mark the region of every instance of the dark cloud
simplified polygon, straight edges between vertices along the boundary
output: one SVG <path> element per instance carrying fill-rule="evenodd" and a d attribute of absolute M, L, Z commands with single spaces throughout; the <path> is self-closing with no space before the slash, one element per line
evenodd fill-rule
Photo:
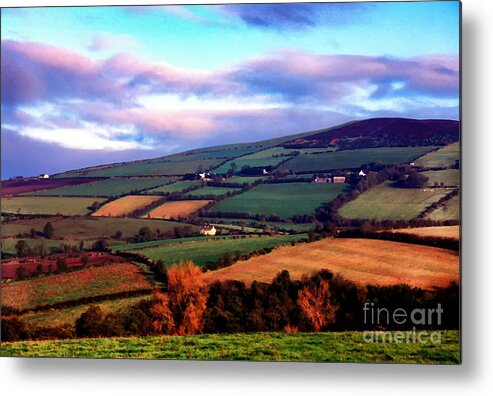
<path fill-rule="evenodd" d="M 229 5 L 223 6 L 226 12 L 236 15 L 247 24 L 258 27 L 277 29 L 304 29 L 313 26 L 323 24 L 335 26 L 348 24 L 360 19 L 363 14 L 371 10 L 372 4 L 336 3 L 287 3 L 285 4 L 251 4 Z"/>

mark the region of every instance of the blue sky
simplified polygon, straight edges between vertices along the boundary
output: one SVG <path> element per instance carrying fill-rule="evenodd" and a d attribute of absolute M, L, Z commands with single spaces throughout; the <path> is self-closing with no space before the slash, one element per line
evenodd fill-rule
<path fill-rule="evenodd" d="M 16 175 L 58 171 L 108 162 L 150 157 L 207 145 L 266 138 L 325 127 L 349 120 L 381 116 L 402 116 L 420 118 L 458 118 L 459 3 L 454 1 L 406 2 L 244 5 L 127 7 L 73 7 L 2 9 L 2 178 Z M 54 153 L 48 164 L 42 153 Z"/>

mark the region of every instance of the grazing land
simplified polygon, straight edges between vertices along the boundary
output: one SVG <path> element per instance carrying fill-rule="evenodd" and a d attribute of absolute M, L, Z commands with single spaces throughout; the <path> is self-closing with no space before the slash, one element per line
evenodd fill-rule
<path fill-rule="evenodd" d="M 247 213 L 251 215 L 262 214 L 269 215 L 276 214 L 284 218 L 288 218 L 298 214 L 313 214 L 318 207 L 331 201 L 343 192 L 348 191 L 349 187 L 344 184 L 293 183 L 281 183 L 279 184 L 263 184 L 255 187 L 245 193 L 228 198 L 215 205 L 211 210 L 213 212 L 238 212 Z"/>
<path fill-rule="evenodd" d="M 291 170 L 295 172 L 324 171 L 328 171 L 338 169 L 353 169 L 358 168 L 362 165 L 374 162 L 383 164 L 402 163 L 407 163 L 434 149 L 434 146 L 424 146 L 422 147 L 384 147 L 352 150 L 338 151 L 319 154 L 300 155 L 281 165 L 279 169 L 285 171 Z"/>
<path fill-rule="evenodd" d="M 112 217 L 124 216 L 137 210 L 143 208 L 148 205 L 155 201 L 161 198 L 158 196 L 130 195 L 128 195 L 108 203 L 91 215 L 96 216 L 107 216 Z"/>
<path fill-rule="evenodd" d="M 426 237 L 431 237 L 450 238 L 454 239 L 459 240 L 460 229 L 459 226 L 443 226 L 439 227 L 425 227 L 413 228 L 395 229 L 391 232 L 400 233 L 404 233 L 409 234 Z"/>
<path fill-rule="evenodd" d="M 151 289 L 152 285 L 136 265 L 129 263 L 122 263 L 76 271 L 71 273 L 49 276 L 31 280 L 18 281 L 2 285 L 2 305 L 20 309 L 32 308 L 43 305 L 50 305 L 61 302 L 76 300 L 85 297 L 101 296 L 130 291 Z"/>
<path fill-rule="evenodd" d="M 262 176 L 233 176 L 229 178 L 227 178 L 224 182 L 224 183 L 228 183 L 247 184 L 251 184 L 263 178 Z"/>
<path fill-rule="evenodd" d="M 259 167 L 276 166 L 288 157 L 274 157 L 270 157 L 256 158 L 245 158 L 243 157 L 231 160 L 222 165 L 214 170 L 214 172 L 219 174 L 223 174 L 227 173 L 233 163 L 237 166 L 235 173 L 239 173 L 244 166 L 255 167 Z"/>
<path fill-rule="evenodd" d="M 460 149 L 459 142 L 456 142 L 429 153 L 419 158 L 415 161 L 415 165 L 425 167 L 431 168 L 438 167 L 449 167 L 453 166 L 456 162 L 460 160 Z"/>
<path fill-rule="evenodd" d="M 445 202 L 445 204 L 440 206 L 429 214 L 426 218 L 433 220 L 440 220 L 444 221 L 449 220 L 460 220 L 460 196 L 458 195 Z"/>
<path fill-rule="evenodd" d="M 170 183 L 176 180 L 176 178 L 168 177 L 154 177 L 152 178 L 131 178 L 109 179 L 81 185 L 63 187 L 40 192 L 29 193 L 29 195 L 50 196 L 89 196 L 114 197 L 135 191 L 145 190 Z"/>
<path fill-rule="evenodd" d="M 187 200 L 183 201 L 172 201 L 166 202 L 162 205 L 154 209 L 144 216 L 143 217 L 159 219 L 168 219 L 188 216 L 202 207 L 208 204 L 211 201 L 205 200 Z"/>
<path fill-rule="evenodd" d="M 207 186 L 192 191 L 184 195 L 187 196 L 197 197 L 204 196 L 211 196 L 218 197 L 224 195 L 225 195 L 230 192 L 237 192 L 241 190 L 240 188 L 233 188 L 217 187 L 213 187 Z"/>
<path fill-rule="evenodd" d="M 420 173 L 429 178 L 427 182 L 427 186 L 434 186 L 436 182 L 439 186 L 442 182 L 444 186 L 460 186 L 460 170 L 456 169 L 444 169 L 446 170 L 432 171 L 427 171 Z"/>
<path fill-rule="evenodd" d="M 286 235 L 270 237 L 266 236 L 252 236 L 244 238 L 206 238 L 202 240 L 197 240 L 197 238 L 189 242 L 178 240 L 174 243 L 170 243 L 164 246 L 154 247 L 134 251 L 145 256 L 154 261 L 162 260 L 167 267 L 185 260 L 192 260 L 197 266 L 202 267 L 214 263 L 227 252 L 233 257 L 238 251 L 241 254 L 247 254 L 259 250 L 273 248 L 280 245 L 287 244 L 306 238 L 306 234 L 298 234 L 294 235 Z"/>
<path fill-rule="evenodd" d="M 22 239 L 26 242 L 30 249 L 34 248 L 38 245 L 43 244 L 49 253 L 59 253 L 63 252 L 63 244 L 75 247 L 78 245 L 76 241 L 69 241 L 46 239 Z M 16 251 L 15 246 L 21 239 L 16 238 L 7 238 L 5 237 L 1 239 L 1 250 L 2 254 L 15 255 Z"/>
<path fill-rule="evenodd" d="M 343 218 L 354 219 L 396 220 L 411 220 L 415 218 L 429 206 L 450 192 L 442 189 L 414 189 L 393 187 L 391 182 L 386 182 L 367 191 L 354 200 L 347 203 L 338 211 Z"/>
<path fill-rule="evenodd" d="M 146 194 L 161 193 L 169 193 L 180 192 L 186 189 L 193 187 L 199 186 L 203 183 L 200 181 L 179 181 L 174 183 L 167 185 L 159 187 L 146 191 Z"/>
<path fill-rule="evenodd" d="M 291 278 L 299 279 L 304 275 L 327 269 L 361 285 L 375 284 L 387 286 L 405 283 L 414 286 L 428 289 L 438 286 L 447 287 L 451 281 L 458 281 L 459 273 L 459 257 L 457 252 L 444 249 L 380 240 L 361 239 L 331 238 L 311 243 L 278 248 L 269 255 L 254 257 L 246 261 L 238 262 L 229 267 L 205 273 L 202 277 L 209 282 L 231 280 L 238 280 L 250 284 L 255 280 L 261 282 L 271 282 L 278 273 L 285 269 L 289 271 Z"/>
<path fill-rule="evenodd" d="M 28 313 L 24 315 L 20 316 L 20 320 L 26 323 L 38 326 L 60 326 L 67 325 L 74 326 L 76 321 L 92 304 L 84 304 L 64 309 L 52 310 L 45 312 Z M 97 305 L 106 313 L 114 313 L 122 311 L 136 304 L 141 301 L 150 298 L 146 296 L 139 296 L 137 297 L 133 297 L 114 300 L 110 300 L 97 303 Z"/>
<path fill-rule="evenodd" d="M 458 331 L 442 331 L 440 344 L 424 343 L 370 343 L 365 341 L 363 332 L 300 333 L 296 334 L 276 333 L 227 334 L 214 334 L 183 337 L 173 336 L 66 340 L 54 341 L 26 341 L 2 344 L 2 356 L 65 357 L 94 358 L 184 359 L 215 360 L 291 361 L 322 362 L 414 363 L 431 364 L 460 364 L 460 335 Z"/>
<path fill-rule="evenodd" d="M 123 232 L 121 238 L 133 236 L 143 227 L 148 227 L 153 231 L 159 230 L 161 232 L 173 231 L 174 227 L 187 225 L 189 224 L 160 220 L 152 220 L 132 218 L 81 217 L 71 217 L 67 218 L 59 217 L 50 218 L 19 220 L 9 223 L 2 224 L 2 237 L 12 237 L 18 234 L 28 234 L 32 228 L 41 232 L 44 226 L 48 221 L 52 223 L 54 230 L 54 236 L 64 238 L 66 242 L 72 239 L 96 239 L 100 237 L 111 237 L 119 231 Z M 199 226 L 190 225 L 194 231 L 199 231 Z M 47 240 L 39 240 L 41 243 Z"/>
<path fill-rule="evenodd" d="M 30 214 L 65 215 L 84 215 L 89 213 L 89 207 L 95 202 L 103 202 L 105 199 L 97 198 L 67 197 L 12 197 L 8 198 L 2 199 L 1 204 L 1 211 L 5 213 Z"/>

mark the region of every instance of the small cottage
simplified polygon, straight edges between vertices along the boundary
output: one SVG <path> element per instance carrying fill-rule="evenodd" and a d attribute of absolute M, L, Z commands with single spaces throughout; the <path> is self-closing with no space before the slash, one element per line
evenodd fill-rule
<path fill-rule="evenodd" d="M 217 229 L 213 226 L 205 225 L 207 226 L 203 226 L 200 231 L 200 234 L 206 236 L 212 236 L 216 235 Z"/>

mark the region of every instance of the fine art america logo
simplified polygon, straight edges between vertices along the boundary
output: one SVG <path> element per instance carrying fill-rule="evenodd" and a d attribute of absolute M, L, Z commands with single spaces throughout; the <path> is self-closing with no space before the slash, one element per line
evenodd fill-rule
<path fill-rule="evenodd" d="M 405 328 L 406 330 L 389 331 L 377 330 L 368 330 L 364 332 L 363 337 L 365 342 L 372 343 L 401 343 L 440 344 L 442 335 L 441 331 L 435 329 L 442 325 L 442 318 L 444 311 L 439 303 L 436 308 L 415 308 L 411 310 L 402 308 L 396 308 L 390 309 L 383 307 L 379 307 L 372 303 L 366 302 L 363 307 L 364 321 L 365 326 L 372 328 Z M 417 328 L 433 328 L 436 330 L 417 330 Z"/>

